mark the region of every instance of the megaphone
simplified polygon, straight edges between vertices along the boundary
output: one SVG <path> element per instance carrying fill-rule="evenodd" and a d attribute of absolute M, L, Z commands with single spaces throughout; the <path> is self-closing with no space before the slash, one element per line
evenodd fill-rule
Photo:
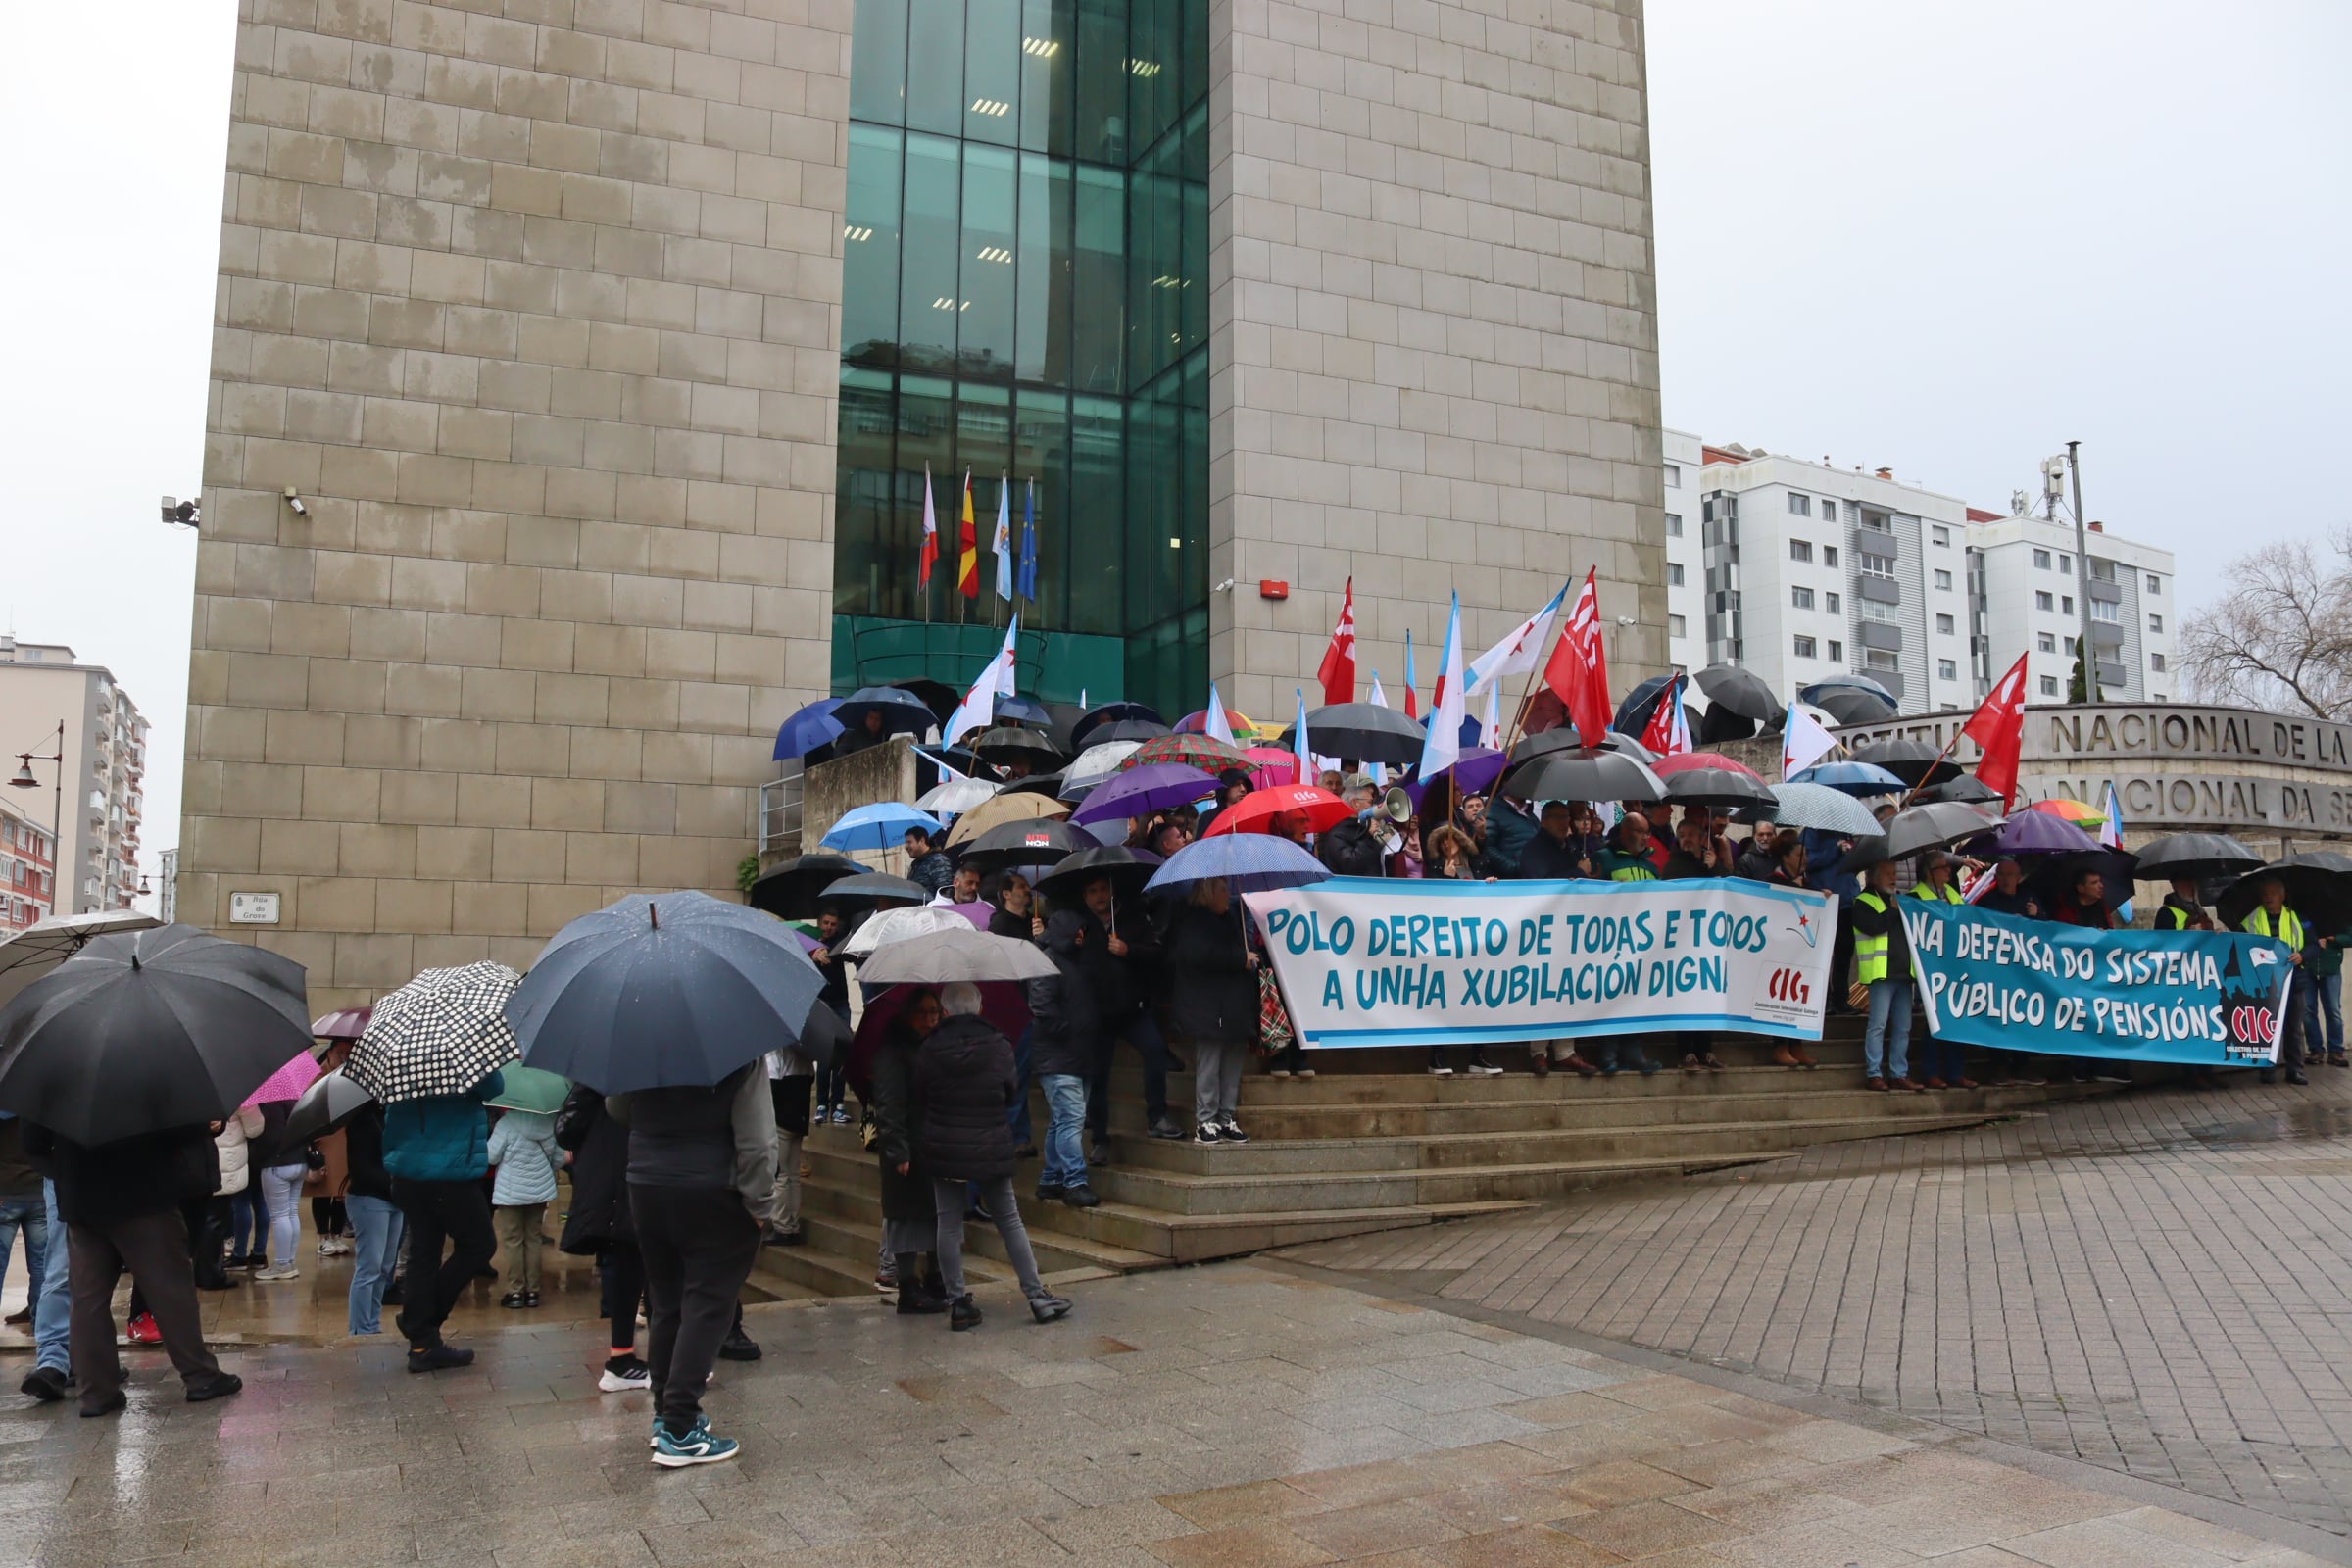
<path fill-rule="evenodd" d="M 1400 787 L 1392 787 L 1384 795 L 1377 808 L 1379 814 L 1392 822 L 1401 823 L 1414 816 L 1414 808 L 1408 793 Z"/>

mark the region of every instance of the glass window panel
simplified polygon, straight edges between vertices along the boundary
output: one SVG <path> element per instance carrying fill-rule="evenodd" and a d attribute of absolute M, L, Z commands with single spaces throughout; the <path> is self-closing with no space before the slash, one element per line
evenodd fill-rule
<path fill-rule="evenodd" d="M 1181 282 L 1175 297 L 1178 310 L 1180 353 L 1206 342 L 1208 307 L 1207 269 L 1208 231 L 1208 196 L 1204 166 L 1197 176 L 1191 172 L 1196 152 L 1204 152 L 1207 139 L 1205 105 L 1189 116 L 1180 157 L 1187 172 L 1180 187 L 1181 234 L 1175 270 Z"/>
<path fill-rule="evenodd" d="M 1126 280 L 1125 177 L 1115 172 L 1082 166 L 1076 171 L 1070 266 L 1071 337 L 1070 379 L 1074 388 L 1115 394 L 1126 384 L 1122 376 Z"/>
<path fill-rule="evenodd" d="M 1130 188 L 1129 245 L 1135 261 L 1130 270 L 1130 348 L 1128 368 L 1131 384 L 1142 384 L 1174 359 L 1182 343 L 1180 298 L 1183 283 L 1182 186 L 1165 171 L 1172 149 L 1164 145 L 1132 177 Z"/>
<path fill-rule="evenodd" d="M 1061 630 L 1069 625 L 1068 599 L 1071 514 L 1068 493 L 1069 410 L 1066 393 L 1029 391 L 1018 394 L 1013 438 L 1015 558 L 1027 521 L 1027 508 L 1033 496 L 1038 529 L 1038 588 L 1034 610 L 1024 605 L 1024 615 L 1041 630 Z"/>
<path fill-rule="evenodd" d="M 886 364 L 895 362 L 900 293 L 900 247 L 902 137 L 897 131 L 858 124 L 851 125 L 844 250 L 845 262 L 842 343 L 845 360 Z"/>
<path fill-rule="evenodd" d="M 904 185 L 903 275 L 899 331 L 903 363 L 911 368 L 946 369 L 954 361 L 961 296 L 958 291 L 957 263 L 960 246 L 958 216 L 961 183 L 957 143 L 936 137 L 908 135 Z"/>
<path fill-rule="evenodd" d="M 1119 636 L 1123 631 L 1120 569 L 1123 542 L 1120 525 L 1125 504 L 1123 477 L 1125 466 L 1122 405 L 1114 399 L 1081 396 L 1073 398 L 1070 430 L 1071 472 L 1069 505 L 1063 532 L 1067 542 L 1069 630 Z"/>
<path fill-rule="evenodd" d="M 1023 0 L 1020 47 L 1020 144 L 1023 148 L 1069 157 L 1074 114 L 1075 39 L 1075 0 Z"/>
<path fill-rule="evenodd" d="M 1017 102 L 1020 74 L 1020 0 L 966 0 L 965 61 L 962 131 L 966 139 L 1003 144 L 1014 143 L 1018 130 Z"/>
<path fill-rule="evenodd" d="M 956 407 L 956 543 L 943 549 L 943 558 L 955 561 L 956 581 L 960 570 L 961 486 L 967 473 L 970 479 L 981 594 L 963 619 L 984 619 L 994 600 L 993 535 L 998 497 L 1010 467 L 1010 394 L 1005 388 L 965 383 L 958 387 Z"/>
<path fill-rule="evenodd" d="M 957 134 L 964 123 L 964 8 L 962 0 L 911 0 L 906 96 L 906 122 L 912 128 Z"/>
<path fill-rule="evenodd" d="M 884 372 L 845 367 L 842 372 L 838 420 L 836 612 L 845 614 L 904 613 L 911 605 L 911 578 L 895 583 L 894 564 L 904 533 L 894 503 L 893 461 L 894 411 L 890 376 Z"/>
<path fill-rule="evenodd" d="M 1101 163 L 1125 165 L 1128 155 L 1126 124 L 1128 84 L 1127 7 L 1125 0 L 1076 0 L 1076 63 L 1074 157 Z"/>
<path fill-rule="evenodd" d="M 1072 185 L 1071 166 L 1029 153 L 1020 159 L 1019 240 L 1016 249 L 1017 298 L 1015 316 L 1017 331 L 1014 372 L 1018 379 L 1067 386 L 1069 379 L 1070 231 Z"/>
<path fill-rule="evenodd" d="M 964 157 L 959 340 L 959 373 L 996 378 L 1008 376 L 1013 361 L 1015 155 L 1011 150 L 967 144 Z"/>
<path fill-rule="evenodd" d="M 854 24 L 851 116 L 855 119 L 896 124 L 905 122 L 908 0 L 857 0 Z"/>
<path fill-rule="evenodd" d="M 925 480 L 928 476 L 939 531 L 939 555 L 929 593 L 931 618 L 952 608 L 960 472 L 956 466 L 953 419 L 953 383 L 943 379 L 909 376 L 901 379 L 897 410 L 895 515 L 908 550 L 891 576 L 899 586 L 898 614 L 916 619 L 926 618 L 923 599 L 916 594 Z"/>

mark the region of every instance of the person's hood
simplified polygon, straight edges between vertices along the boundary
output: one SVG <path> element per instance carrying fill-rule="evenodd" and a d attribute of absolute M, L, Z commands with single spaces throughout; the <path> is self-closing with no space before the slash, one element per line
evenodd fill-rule
<path fill-rule="evenodd" d="M 1047 920 L 1042 945 L 1051 953 L 1063 958 L 1076 958 L 1084 924 L 1077 910 L 1063 908 L 1055 910 Z"/>

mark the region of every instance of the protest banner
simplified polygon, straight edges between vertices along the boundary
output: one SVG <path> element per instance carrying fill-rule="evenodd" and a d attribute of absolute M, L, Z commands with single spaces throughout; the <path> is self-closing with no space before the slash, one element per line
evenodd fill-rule
<path fill-rule="evenodd" d="M 1607 1034 L 1734 1029 L 1788 1038 L 1820 1039 L 1835 928 L 1835 906 L 1825 894 L 1744 880 L 1716 878 L 1622 883 L 1585 880 L 1480 882 L 1338 878 L 1304 887 L 1244 896 L 1263 934 L 1301 1044 L 1311 1048 L 1568 1039 Z"/>
<path fill-rule="evenodd" d="M 1900 901 L 1930 1030 L 1939 1038 L 1973 1046 L 2070 1055 L 2195 1065 L 2275 1064 L 2291 951 L 2276 940 L 2220 932 L 2101 931 L 1905 898 Z"/>

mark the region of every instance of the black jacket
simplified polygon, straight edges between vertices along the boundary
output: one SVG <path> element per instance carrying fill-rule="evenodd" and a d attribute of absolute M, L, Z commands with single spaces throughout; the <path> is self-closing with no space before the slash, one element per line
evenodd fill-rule
<path fill-rule="evenodd" d="M 559 1243 L 560 1250 L 576 1255 L 594 1255 L 615 1246 L 634 1247 L 637 1239 L 626 1194 L 628 1130 L 607 1113 L 603 1095 L 575 1086 L 557 1115 L 556 1135 L 559 1146 L 572 1153 L 570 1203 Z"/>
<path fill-rule="evenodd" d="M 928 1175 L 919 1158 L 914 1134 L 919 1108 L 915 1065 L 920 1045 L 903 1019 L 894 1020 L 885 1033 L 871 1065 L 871 1099 L 866 1105 L 877 1129 L 874 1151 L 880 1163 L 880 1195 L 883 1213 L 886 1220 L 918 1223 L 935 1217 L 936 1210 Z M 904 1162 L 911 1166 L 908 1173 L 901 1176 L 897 1167 Z"/>
<path fill-rule="evenodd" d="M 1682 849 L 1678 847 L 1668 855 L 1666 866 L 1662 874 L 1664 879 L 1684 879 L 1715 876 L 1722 873 L 1706 866 L 1702 858 Z"/>
<path fill-rule="evenodd" d="M 105 1229 L 149 1214 L 178 1209 L 186 1200 L 209 1197 L 220 1182 L 219 1155 L 213 1133 L 201 1123 L 145 1134 L 100 1146 L 75 1144 L 37 1124 L 26 1122 L 24 1132 L 25 1153 L 35 1160 L 48 1162 L 57 1186 L 59 1216 L 68 1223 Z"/>
<path fill-rule="evenodd" d="M 1031 1067 L 1034 1074 L 1091 1077 L 1094 1071 L 1094 1052 L 1100 1029 L 1091 988 L 1080 971 L 1079 937 L 1082 927 L 1079 911 L 1064 909 L 1054 912 L 1038 944 L 1058 972 L 1054 978 L 1031 980 L 1027 985 L 1027 999 L 1033 1019 Z"/>
<path fill-rule="evenodd" d="M 1979 908 L 2019 917 L 2029 917 L 2029 904 L 2037 904 L 2022 886 L 2015 894 L 2004 894 L 1996 887 L 1981 896 L 1975 903 Z"/>
<path fill-rule="evenodd" d="M 1540 831 L 1526 846 L 1521 853 L 1515 874 L 1522 879 L 1573 879 L 1589 875 L 1580 863 L 1584 851 L 1578 836 L 1572 834 L 1565 841 L 1556 841 Z"/>
<path fill-rule="evenodd" d="M 1248 963 L 1248 950 L 1238 907 L 1221 916 L 1189 901 L 1177 909 L 1168 926 L 1166 951 L 1170 976 L 1170 1021 L 1178 1034 L 1194 1040 L 1254 1042 L 1258 1033 L 1258 987 Z"/>
<path fill-rule="evenodd" d="M 1751 840 L 1738 852 L 1733 874 L 1751 880 L 1770 881 L 1777 863 L 1772 855 L 1758 850 Z"/>
<path fill-rule="evenodd" d="M 1019 1091 L 1012 1045 L 998 1031 L 978 1016 L 952 1016 L 921 1043 L 915 1064 L 918 1111 L 914 1143 L 923 1168 L 933 1180 L 992 1181 L 1014 1173 L 1014 1146 L 1008 1116 Z"/>
<path fill-rule="evenodd" d="M 1109 947 L 1110 927 L 1083 906 L 1075 911 L 1080 921 L 1079 969 L 1085 980 L 1100 1028 L 1117 1031 L 1136 1011 L 1152 1003 L 1160 956 L 1158 938 L 1139 901 L 1131 899 L 1115 906 L 1115 933 L 1129 949 L 1124 957 L 1112 954 Z"/>
<path fill-rule="evenodd" d="M 1012 913 L 1000 904 L 992 907 L 988 928 L 989 934 L 1008 937 L 1018 940 L 1027 941 L 1032 939 L 1032 924 L 1030 915 Z"/>
<path fill-rule="evenodd" d="M 385 1167 L 383 1152 L 385 1116 L 381 1103 L 370 1101 L 344 1126 L 348 1194 L 391 1200 L 391 1179 Z"/>
<path fill-rule="evenodd" d="M 1383 875 L 1385 854 L 1362 817 L 1349 817 L 1322 834 L 1318 850 L 1319 858 L 1337 875 L 1377 877 Z"/>

